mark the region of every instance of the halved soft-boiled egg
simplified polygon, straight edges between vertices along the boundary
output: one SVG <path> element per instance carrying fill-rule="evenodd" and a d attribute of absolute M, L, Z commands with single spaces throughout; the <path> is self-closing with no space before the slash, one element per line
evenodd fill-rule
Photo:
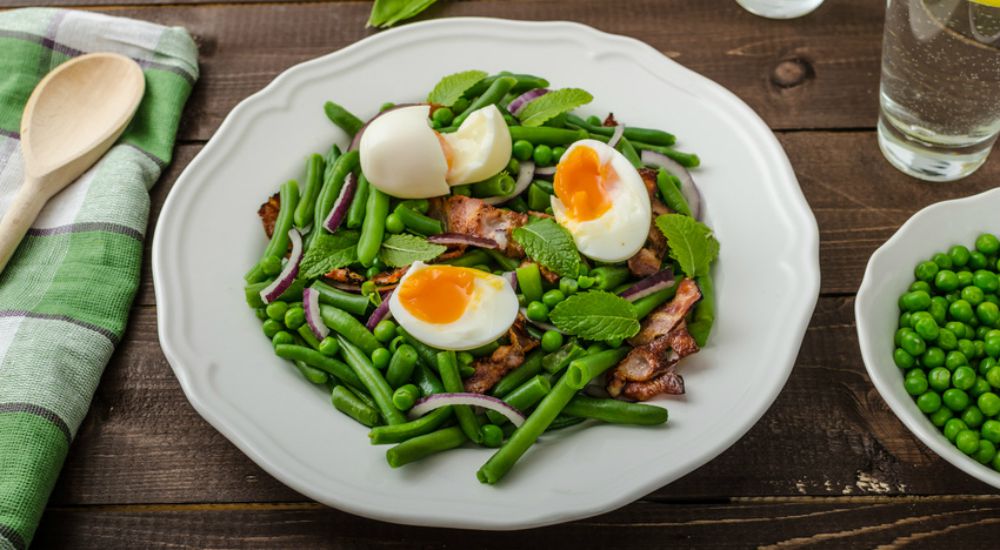
<path fill-rule="evenodd" d="M 570 232 L 579 251 L 589 258 L 604 262 L 621 262 L 631 257 L 639 251 L 647 239 L 651 217 L 651 207 L 648 192 L 638 172 L 620 152 L 599 141 L 587 139 L 576 142 L 567 149 L 557 166 L 554 181 L 555 194 L 550 201 L 556 221 Z"/>
<path fill-rule="evenodd" d="M 433 347 L 450 350 L 463 350 L 476 348 L 496 340 L 505 333 L 514 322 L 518 313 L 518 300 L 509 282 L 501 277 L 475 269 L 445 265 L 428 265 L 418 261 L 413 263 L 390 297 L 389 309 L 397 323 L 415 338 Z"/>
<path fill-rule="evenodd" d="M 361 137 L 359 149 L 362 172 L 373 186 L 390 195 L 401 198 L 427 198 L 448 194 L 449 186 L 466 184 L 484 180 L 498 173 L 507 166 L 511 154 L 512 144 L 510 134 L 502 115 L 494 104 L 471 113 L 453 133 L 442 134 L 433 130 L 429 124 L 430 105 L 415 105 L 387 111 L 370 122 Z"/>

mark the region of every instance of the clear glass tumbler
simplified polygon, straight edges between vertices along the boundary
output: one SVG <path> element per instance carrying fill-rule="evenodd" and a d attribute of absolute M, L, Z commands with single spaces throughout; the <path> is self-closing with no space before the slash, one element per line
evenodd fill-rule
<path fill-rule="evenodd" d="M 981 166 L 988 156 L 1000 130 L 1000 0 L 887 0 L 883 43 L 878 132 L 879 146 L 889 162 L 904 173 L 929 181 L 952 181 L 969 175 Z"/>
<path fill-rule="evenodd" d="M 824 0 L 736 0 L 744 9 L 756 15 L 773 19 L 788 19 L 802 16 L 811 12 L 820 6 Z"/>

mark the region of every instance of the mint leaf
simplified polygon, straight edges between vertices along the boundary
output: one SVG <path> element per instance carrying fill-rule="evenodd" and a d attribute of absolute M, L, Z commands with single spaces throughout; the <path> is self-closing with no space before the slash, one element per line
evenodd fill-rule
<path fill-rule="evenodd" d="M 562 331 L 588 340 L 603 341 L 630 338 L 641 330 L 637 312 L 633 304 L 622 298 L 604 291 L 592 291 L 575 294 L 557 304 L 549 316 L 551 322 Z"/>
<path fill-rule="evenodd" d="M 469 89 L 487 76 L 487 72 L 476 70 L 470 70 L 446 76 L 439 81 L 427 97 L 427 102 L 450 107 Z"/>
<path fill-rule="evenodd" d="M 344 267 L 357 261 L 356 251 L 359 234 L 356 230 L 343 229 L 333 234 L 322 231 L 315 235 L 309 248 L 305 254 L 299 268 L 299 277 L 306 278 L 314 278 L 319 277 L 334 269 Z"/>
<path fill-rule="evenodd" d="M 564 277 L 577 277 L 581 261 L 571 234 L 553 220 L 547 217 L 531 222 L 513 231 L 513 239 L 523 247 L 527 255 L 550 270 Z"/>
<path fill-rule="evenodd" d="M 430 243 L 426 239 L 408 234 L 390 235 L 382 244 L 379 256 L 384 263 L 392 267 L 403 267 L 418 261 L 428 261 L 438 256 L 446 251 L 447 247 Z"/>
<path fill-rule="evenodd" d="M 682 271 L 689 277 L 695 277 L 708 274 L 711 263 L 718 257 L 720 245 L 714 237 L 710 228 L 691 217 L 680 214 L 665 214 L 657 217 L 655 223 L 668 241 L 670 256 L 679 263 Z"/>
<path fill-rule="evenodd" d="M 400 21 L 414 17 L 434 3 L 437 0 L 375 0 L 367 25 L 377 27 L 390 27 Z"/>
<path fill-rule="evenodd" d="M 529 102 L 523 107 L 518 116 L 523 126 L 540 126 L 552 118 L 586 104 L 592 101 L 592 95 L 584 90 L 575 88 L 564 88 L 547 93 Z"/>

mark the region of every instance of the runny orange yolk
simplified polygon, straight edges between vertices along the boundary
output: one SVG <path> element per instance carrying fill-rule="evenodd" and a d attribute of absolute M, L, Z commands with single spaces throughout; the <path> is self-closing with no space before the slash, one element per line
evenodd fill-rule
<path fill-rule="evenodd" d="M 612 206 L 605 185 L 607 181 L 615 181 L 617 178 L 610 164 L 602 166 L 597 152 L 591 148 L 583 146 L 577 146 L 559 162 L 554 179 L 554 188 L 556 196 L 561 200 L 569 217 L 577 221 L 589 221 L 601 216 Z"/>
<path fill-rule="evenodd" d="M 410 275 L 398 289 L 400 302 L 406 310 L 422 321 L 437 324 L 444 324 L 454 322 L 462 316 L 472 298 L 474 291 L 476 275 L 472 269 L 442 265 L 428 267 Z"/>

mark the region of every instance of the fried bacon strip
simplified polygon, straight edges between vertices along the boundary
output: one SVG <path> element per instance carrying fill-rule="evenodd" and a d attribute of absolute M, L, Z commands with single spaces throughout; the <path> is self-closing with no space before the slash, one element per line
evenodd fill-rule
<path fill-rule="evenodd" d="M 508 332 L 510 344 L 498 347 L 489 357 L 480 358 L 474 362 L 475 373 L 465 381 L 465 388 L 466 392 L 484 393 L 490 390 L 504 375 L 523 364 L 528 353 L 538 346 L 539 342 L 531 337 L 524 328 L 524 319 L 520 315 Z"/>
<path fill-rule="evenodd" d="M 645 246 L 631 258 L 627 262 L 628 267 L 633 276 L 644 277 L 651 275 L 659 271 L 667 249 L 666 239 L 652 221 L 657 216 L 671 211 L 656 198 L 656 170 L 643 168 L 638 171 L 650 195 L 653 217 L 650 223 L 650 228 Z"/>
<path fill-rule="evenodd" d="M 528 215 L 507 209 L 501 209 L 488 205 L 479 199 L 463 196 L 451 196 L 445 203 L 444 210 L 449 232 L 463 234 L 491 239 L 499 243 L 502 252 L 510 257 L 519 258 L 524 257 L 524 250 L 511 238 L 513 230 L 526 224 L 528 220 Z"/>
<path fill-rule="evenodd" d="M 280 193 L 275 193 L 266 202 L 261 205 L 258 211 L 258 215 L 261 219 L 264 230 L 269 239 L 273 236 L 274 228 L 280 209 Z"/>
<path fill-rule="evenodd" d="M 669 302 L 659 307 L 648 315 L 643 321 L 639 332 L 629 340 L 630 344 L 637 347 L 649 344 L 659 337 L 668 335 L 672 329 L 680 323 L 694 305 L 701 298 L 701 293 L 696 283 L 691 278 L 685 278 L 679 284 L 674 298 Z"/>
<path fill-rule="evenodd" d="M 359 285 L 366 281 L 365 277 L 347 268 L 338 268 L 332 270 L 324 275 L 324 277 L 334 282 L 345 284 L 357 284 Z"/>

